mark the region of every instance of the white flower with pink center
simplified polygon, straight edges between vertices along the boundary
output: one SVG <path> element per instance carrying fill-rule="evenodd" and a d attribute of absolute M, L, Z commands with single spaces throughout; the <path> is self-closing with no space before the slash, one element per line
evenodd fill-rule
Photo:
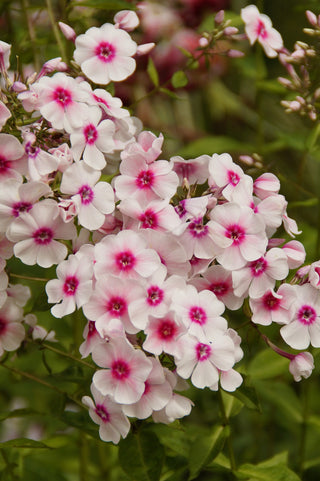
<path fill-rule="evenodd" d="M 169 382 L 165 379 L 164 369 L 158 360 L 154 358 L 150 358 L 152 365 L 152 369 L 145 383 L 145 390 L 140 400 L 133 404 L 123 406 L 123 410 L 126 415 L 140 419 L 145 419 L 151 415 L 153 411 L 159 411 L 165 407 L 172 396 L 172 388 Z"/>
<path fill-rule="evenodd" d="M 3 73 L 10 68 L 10 61 L 11 45 L 3 41 L 0 41 L 0 71 Z"/>
<path fill-rule="evenodd" d="M 252 322 L 262 325 L 269 325 L 273 322 L 280 324 L 287 324 L 291 319 L 291 315 L 290 306 L 292 302 L 292 298 L 287 295 L 288 291 L 290 293 L 291 286 L 287 284 L 282 284 L 277 293 L 271 289 L 267 290 L 260 298 L 250 298 L 249 301 L 250 307 L 252 311 Z"/>
<path fill-rule="evenodd" d="M 259 298 L 269 289 L 273 289 L 277 280 L 282 280 L 286 278 L 289 272 L 287 257 L 281 248 L 272 248 L 265 255 L 254 261 L 252 261 L 246 266 L 232 272 L 233 286 L 235 295 L 243 296 L 248 291 L 250 298 Z"/>
<path fill-rule="evenodd" d="M 241 9 L 241 16 L 245 24 L 245 30 L 251 45 L 258 41 L 264 49 L 267 56 L 270 57 L 275 57 L 278 55 L 278 51 L 282 49 L 283 45 L 282 37 L 278 31 L 272 27 L 272 22 L 268 16 L 259 12 L 258 8 L 253 4 Z"/>
<path fill-rule="evenodd" d="M 314 368 L 314 360 L 312 354 L 308 352 L 302 352 L 292 357 L 294 358 L 290 362 L 289 368 L 289 372 L 293 375 L 295 381 L 298 382 L 303 378 L 309 378 Z"/>
<path fill-rule="evenodd" d="M 128 160 L 132 162 L 136 162 L 136 158 L 140 158 L 144 160 L 148 164 L 152 163 L 157 159 L 161 152 L 161 148 L 163 143 L 163 135 L 161 134 L 157 138 L 152 132 L 144 131 L 139 134 L 137 139 L 135 142 L 129 143 L 121 153 L 121 160 Z"/>
<path fill-rule="evenodd" d="M 182 322 L 177 320 L 174 311 L 168 311 L 163 317 L 157 318 L 150 315 L 148 326 L 143 330 L 147 336 L 144 342 L 143 347 L 145 350 L 159 356 L 163 352 L 176 356 L 178 355 L 183 347 L 180 341 L 180 338 L 182 334 L 186 333 L 186 329 Z"/>
<path fill-rule="evenodd" d="M 170 199 L 175 193 L 178 186 L 178 177 L 176 173 L 172 171 L 172 165 L 168 162 L 164 160 L 160 160 L 149 164 L 141 157 L 137 157 L 134 163 L 128 160 L 123 160 L 120 165 L 120 175 L 114 179 L 114 185 L 117 197 L 121 200 L 128 198 L 134 198 L 140 201 L 144 204 L 148 204 L 150 201 L 158 199 Z"/>
<path fill-rule="evenodd" d="M 135 61 L 132 57 L 136 52 L 137 48 L 137 44 L 133 41 L 128 33 L 123 30 L 116 28 L 113 24 L 106 23 L 99 28 L 95 27 L 88 29 L 86 33 L 78 36 L 75 41 L 76 48 L 74 52 L 74 59 L 80 65 L 82 70 L 87 77 L 95 83 L 105 85 L 112 81 L 121 81 L 127 78 L 134 72 L 136 65 Z"/>
<path fill-rule="evenodd" d="M 70 194 L 72 202 L 75 205 L 79 223 L 86 228 L 90 230 L 95 230 L 99 228 L 103 225 L 105 218 L 105 214 L 109 214 L 113 212 L 115 207 L 114 200 L 114 195 L 112 187 L 107 182 L 98 182 L 101 175 L 100 171 L 92 169 L 85 164 L 77 162 L 70 166 L 63 174 L 60 190 L 64 194 Z"/>
<path fill-rule="evenodd" d="M 183 348 L 180 356 L 175 358 L 177 368 L 177 372 L 182 378 L 187 379 L 191 376 L 191 381 L 194 386 L 202 389 L 207 387 L 215 389 L 216 384 L 219 380 L 219 371 L 228 371 L 234 365 L 235 359 L 235 347 L 233 342 L 228 335 L 221 335 L 218 330 L 218 333 L 214 338 L 196 337 L 189 334 L 185 334 L 180 338 Z"/>
<path fill-rule="evenodd" d="M 295 269 L 299 267 L 305 262 L 306 254 L 305 248 L 301 242 L 294 240 L 292 240 L 283 245 L 282 248 L 286 255 L 288 260 L 289 269 Z"/>
<path fill-rule="evenodd" d="M 104 338 L 102 338 L 96 329 L 94 321 L 89 320 L 85 327 L 83 332 L 83 336 L 85 340 L 83 342 L 79 347 L 79 351 L 82 357 L 83 358 L 87 357 L 90 353 L 92 353 L 94 349 L 96 344 L 104 343 L 106 342 Z"/>
<path fill-rule="evenodd" d="M 59 147 L 49 149 L 48 153 L 50 153 L 57 159 L 58 163 L 57 168 L 60 172 L 64 172 L 68 167 L 72 165 L 73 161 L 73 157 L 72 152 L 68 144 L 64 143 L 60 145 L 59 146 Z"/>
<path fill-rule="evenodd" d="M 206 214 L 208 204 L 210 197 L 208 196 L 199 197 L 183 199 L 175 206 L 175 210 L 181 220 L 185 222 L 192 219 L 201 218 Z"/>
<path fill-rule="evenodd" d="M 197 183 L 198 184 L 203 184 L 208 178 L 208 164 L 211 156 L 206 155 L 202 155 L 194 159 L 190 159 L 186 160 L 180 156 L 175 156 L 170 158 L 170 162 L 173 163 L 173 170 L 178 174 L 180 183 L 181 185 L 185 178 L 190 185 Z"/>
<path fill-rule="evenodd" d="M 288 297 L 291 298 L 292 303 L 290 308 L 291 312 L 291 322 L 281 328 L 280 333 L 287 344 L 294 349 L 306 349 L 310 344 L 314 347 L 320 347 L 320 296 L 319 291 L 309 284 L 305 284 L 301 286 L 298 285 L 292 286 L 291 292 L 288 293 Z"/>
<path fill-rule="evenodd" d="M 39 109 L 42 116 L 51 123 L 55 129 L 64 129 L 70 132 L 73 129 L 79 128 L 84 122 L 87 117 L 89 109 L 94 107 L 89 107 L 86 103 L 88 96 L 87 91 L 73 78 L 59 71 L 51 77 L 43 76 L 33 87 L 39 95 Z"/>
<path fill-rule="evenodd" d="M 320 289 L 320 261 L 318 261 L 311 264 L 310 269 L 308 275 L 308 280 L 312 286 L 318 289 Z"/>
<path fill-rule="evenodd" d="M 226 307 L 232 310 L 237 310 L 241 306 L 243 302 L 243 298 L 235 295 L 233 290 L 232 273 L 219 265 L 213 265 L 207 269 L 204 273 L 202 277 L 197 277 L 192 280 L 192 284 L 199 290 L 208 290 L 214 293 L 218 299 L 224 303 Z"/>
<path fill-rule="evenodd" d="M 210 176 L 209 181 L 209 185 L 217 186 L 223 189 L 222 193 L 227 200 L 231 200 L 231 196 L 236 189 L 240 182 L 244 180 L 246 176 L 241 168 L 233 162 L 232 157 L 226 153 L 220 154 L 222 155 L 214 154 L 209 162 L 209 172 Z"/>
<path fill-rule="evenodd" d="M 234 203 L 227 203 L 229 204 L 219 205 L 213 209 L 210 216 L 213 220 L 212 237 L 215 243 L 222 248 L 222 252 L 218 254 L 216 258 L 223 267 L 230 270 L 238 269 L 244 266 L 248 262 L 257 260 L 265 253 L 268 241 L 265 231 L 265 225 L 259 214 L 255 214 L 250 208 L 241 206 Z"/>
<path fill-rule="evenodd" d="M 0 133 L 0 180 L 1 182 L 7 179 L 12 178 L 21 179 L 21 173 L 25 173 L 26 169 L 26 159 L 24 155 L 24 149 L 17 138 L 12 135 Z"/>
<path fill-rule="evenodd" d="M 13 220 L 19 217 L 23 213 L 29 212 L 37 201 L 43 196 L 49 196 L 52 192 L 49 186 L 41 182 L 28 182 L 23 184 L 21 180 L 13 179 L 8 179 L 1 183 L 0 200 L 0 231 L 5 232 L 7 228 Z"/>
<path fill-rule="evenodd" d="M 7 120 L 11 117 L 11 113 L 10 111 L 2 101 L 0 101 L 0 131 L 5 124 L 6 124 Z"/>
<path fill-rule="evenodd" d="M 116 402 L 123 404 L 132 404 L 138 401 L 145 391 L 145 383 L 152 369 L 152 363 L 141 350 L 135 350 L 125 339 L 119 338 L 115 338 L 110 343 L 97 345 L 92 354 L 92 358 L 97 365 L 104 368 L 96 372 L 93 377 L 93 382 L 96 388 L 104 395 L 112 395 Z"/>
<path fill-rule="evenodd" d="M 188 330 L 190 334 L 197 336 L 202 335 L 213 337 L 217 331 L 223 332 L 227 330 L 227 322 L 221 315 L 225 309 L 223 302 L 219 301 L 213 292 L 206 290 L 199 292 L 197 290 L 193 285 L 187 285 L 185 289 L 181 290 L 175 290 L 172 297 L 171 309 L 176 313 L 178 319 L 181 319 L 182 322 Z"/>
<path fill-rule="evenodd" d="M 115 235 L 110 235 L 104 238 L 95 248 L 95 256 L 96 260 L 95 269 L 95 274 L 97 278 L 105 274 L 111 274 L 120 278 L 137 279 L 150 277 L 160 266 L 161 262 L 159 257 L 155 250 L 146 248 L 146 241 L 138 233 L 128 230 L 124 230 Z"/>
<path fill-rule="evenodd" d="M 214 223 L 211 221 L 204 223 L 204 219 L 202 217 L 192 218 L 192 220 L 186 224 L 186 228 L 183 234 L 179 238 L 179 240 L 183 246 L 189 259 L 194 256 L 200 259 L 213 259 L 223 250 L 214 242 L 213 235 L 213 231 Z"/>
<path fill-rule="evenodd" d="M 274 174 L 270 173 L 264 173 L 255 180 L 253 184 L 253 191 L 256 196 L 262 200 L 270 196 L 278 194 L 280 189 L 280 182 L 278 178 Z"/>
<path fill-rule="evenodd" d="M 260 201 L 256 197 L 251 204 L 251 206 L 255 213 L 259 213 L 262 217 L 264 221 L 266 226 L 266 230 L 268 237 L 271 237 L 279 226 L 282 224 L 282 219 L 287 207 L 287 202 L 284 196 L 276 194 L 271 196 L 267 197 Z M 253 202 L 256 201 L 256 203 Z"/>
<path fill-rule="evenodd" d="M 130 422 L 123 412 L 121 407 L 109 396 L 105 396 L 100 393 L 92 383 L 91 388 L 93 399 L 88 396 L 84 396 L 82 399 L 82 403 L 89 408 L 89 415 L 94 422 L 99 425 L 99 435 L 102 440 L 106 442 L 113 442 L 114 444 L 118 444 L 121 438 L 125 438 L 129 432 L 130 426 Z"/>
<path fill-rule="evenodd" d="M 101 89 L 95 89 L 91 94 L 92 98 L 94 102 L 93 105 L 99 105 L 108 117 L 112 117 L 122 119 L 120 118 L 129 117 L 130 114 L 128 110 L 122 108 L 122 103 L 121 99 L 117 97 L 113 97 L 108 91 Z M 90 103 L 90 101 L 87 102 Z"/>
<path fill-rule="evenodd" d="M 21 323 L 23 314 L 22 308 L 16 305 L 9 297 L 4 304 L 0 309 L 0 357 L 6 351 L 13 351 L 19 348 L 22 342 L 25 337 L 25 329 Z"/>
<path fill-rule="evenodd" d="M 124 279 L 113 278 L 111 275 L 100 276 L 95 285 L 94 292 L 89 301 L 83 307 L 83 312 L 88 319 L 94 319 L 96 323 L 96 328 L 100 335 L 104 336 L 104 331 L 108 326 L 112 319 L 120 319 L 126 331 L 131 334 L 137 333 L 139 329 L 132 324 L 128 311 L 129 305 L 136 299 L 142 296 L 144 291 L 139 283 Z"/>
<path fill-rule="evenodd" d="M 25 145 L 25 150 L 28 160 L 28 173 L 31 180 L 38 181 L 42 180 L 45 181 L 47 180 L 49 174 L 57 170 L 58 166 L 58 159 L 51 154 L 35 146 L 33 142 L 28 141 Z"/>
<path fill-rule="evenodd" d="M 51 313 L 56 317 L 60 318 L 74 312 L 76 308 L 79 308 L 89 300 L 92 290 L 93 265 L 85 256 L 75 255 L 70 255 L 67 260 L 60 263 L 57 267 L 57 279 L 50 280 L 46 285 L 46 290 L 48 297 L 48 302 L 56 304 L 51 309 Z"/>
<path fill-rule="evenodd" d="M 64 224 L 59 215 L 59 209 L 57 203 L 49 198 L 34 205 L 31 212 L 22 214 L 11 223 L 7 231 L 7 235 L 8 239 L 15 243 L 14 249 L 14 253 L 24 264 L 31 265 L 37 264 L 43 267 L 49 267 L 62 261 L 67 255 L 67 247 L 55 239 L 60 239 L 64 240 L 71 239 L 76 235 L 76 230 L 73 224 Z"/>
<path fill-rule="evenodd" d="M 111 119 L 107 119 L 100 122 L 102 115 L 102 111 L 99 109 L 92 109 L 88 112 L 88 116 L 83 125 L 78 129 L 74 129 L 71 133 L 70 137 L 71 147 L 75 161 L 79 161 L 82 154 L 83 158 L 83 161 L 89 166 L 97 170 L 102 170 L 106 165 L 104 153 L 112 153 L 116 147 L 113 138 L 115 131 L 115 126 Z"/>

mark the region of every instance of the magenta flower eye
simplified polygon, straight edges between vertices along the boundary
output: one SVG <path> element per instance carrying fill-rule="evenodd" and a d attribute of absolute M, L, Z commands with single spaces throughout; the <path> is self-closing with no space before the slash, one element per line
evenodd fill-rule
<path fill-rule="evenodd" d="M 115 379 L 120 380 L 121 380 L 125 379 L 129 377 L 131 371 L 129 366 L 126 361 L 121 360 L 117 360 L 112 363 L 111 369 L 112 375 Z"/>
<path fill-rule="evenodd" d="M 110 416 L 106 409 L 103 405 L 98 405 L 100 404 L 96 405 L 95 412 L 100 418 L 104 423 L 105 423 L 109 422 L 110 418 Z"/>
<path fill-rule="evenodd" d="M 53 95 L 53 100 L 54 100 L 60 105 L 63 107 L 68 106 L 72 101 L 72 95 L 70 91 L 61 87 L 57 87 L 54 92 Z"/>
<path fill-rule="evenodd" d="M 238 245 L 243 241 L 245 236 L 245 232 L 243 228 L 239 225 L 235 224 L 227 227 L 226 232 L 226 236 L 231 239 L 232 239 L 233 243 L 233 244 Z"/>
<path fill-rule="evenodd" d="M 135 266 L 136 260 L 133 254 L 129 251 L 123 251 L 125 252 L 121 252 L 116 255 L 116 264 L 117 266 L 120 271 L 127 271 L 131 270 Z"/>
<path fill-rule="evenodd" d="M 161 303 L 164 297 L 164 291 L 158 287 L 156 286 L 152 286 L 148 289 L 148 293 L 147 302 L 150 306 L 156 306 Z"/>
<path fill-rule="evenodd" d="M 313 324 L 317 317 L 317 314 L 315 310 L 312 306 L 307 305 L 303 305 L 299 310 L 297 314 L 297 317 L 298 321 L 305 325 L 309 325 Z"/>
<path fill-rule="evenodd" d="M 28 202 L 18 202 L 12 205 L 12 215 L 15 217 L 20 217 L 18 216 L 22 213 L 25 213 L 30 211 L 32 207 L 32 204 Z"/>
<path fill-rule="evenodd" d="M 107 63 L 112 61 L 116 54 L 116 52 L 115 48 L 111 43 L 107 42 L 102 42 L 96 47 L 95 51 L 95 55 L 99 58 L 100 61 Z"/>
<path fill-rule="evenodd" d="M 211 352 L 211 348 L 209 345 L 202 343 L 198 343 L 196 346 L 196 353 L 198 361 L 203 361 L 207 360 L 210 356 Z"/>
<path fill-rule="evenodd" d="M 168 319 L 167 320 L 163 320 L 159 325 L 157 330 L 159 338 L 163 340 L 167 340 L 172 339 L 175 335 L 177 331 L 177 328 L 174 322 Z"/>
<path fill-rule="evenodd" d="M 36 244 L 43 245 L 47 245 L 52 241 L 53 237 L 53 232 L 50 228 L 42 227 L 44 228 L 40 228 L 33 233 L 33 237 L 36 243 Z"/>
<path fill-rule="evenodd" d="M 67 296 L 71 296 L 75 295 L 76 292 L 79 284 L 77 277 L 73 276 L 68 276 L 65 281 L 63 286 L 63 290 L 64 292 Z"/>
<path fill-rule="evenodd" d="M 83 185 L 78 192 L 81 198 L 81 203 L 85 205 L 89 204 L 93 201 L 94 197 L 94 193 L 91 187 L 87 185 Z"/>
<path fill-rule="evenodd" d="M 207 317 L 206 313 L 203 308 L 196 306 L 194 306 L 190 308 L 189 313 L 189 317 L 191 321 L 201 325 L 205 324 Z"/>
<path fill-rule="evenodd" d="M 140 172 L 136 179 L 136 184 L 139 189 L 150 189 L 154 182 L 154 175 L 152 171 L 150 170 L 146 170 Z"/>

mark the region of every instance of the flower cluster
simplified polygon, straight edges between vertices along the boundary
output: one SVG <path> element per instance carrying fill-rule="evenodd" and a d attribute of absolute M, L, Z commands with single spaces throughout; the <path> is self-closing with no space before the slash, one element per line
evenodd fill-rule
<path fill-rule="evenodd" d="M 187 389 L 189 379 L 195 388 L 234 391 L 242 384 L 242 376 L 233 366 L 242 359 L 241 338 L 226 319 L 248 301 L 253 323 L 266 326 L 274 322 L 281 325 L 280 334 L 289 347 L 298 350 L 320 346 L 320 269 L 318 261 L 289 281 L 289 270 L 299 268 L 305 260 L 305 249 L 299 241 L 277 238 L 278 229 L 283 227 L 291 238 L 299 233 L 296 222 L 287 215 L 287 200 L 279 193 L 280 183 L 274 174 L 264 173 L 254 180 L 236 164 L 228 153 L 207 155 L 187 160 L 177 155 L 167 160 L 161 158 L 163 138 L 143 129 L 141 123 L 122 107 L 122 101 L 102 88 L 93 88 L 90 81 L 102 85 L 122 81 L 133 73 L 139 48 L 128 33 L 138 22 L 133 12 L 119 12 L 114 23 L 92 28 L 75 38 L 74 60 L 78 70 L 71 70 L 59 59 L 47 63 L 38 75 L 25 84 L 20 81 L 11 82 L 7 72 L 10 46 L 1 44 L 1 68 L 6 84 L 0 111 L 2 130 L 0 134 L 0 230 L 1 234 L 0 321 L 0 353 L 17 349 L 24 338 L 22 306 L 27 298 L 21 287 L 9 285 L 4 265 L 12 253 L 25 264 L 47 268 L 57 264 L 56 277 L 47 282 L 46 289 L 53 316 L 61 318 L 81 308 L 87 320 L 80 349 L 83 358 L 90 355 L 98 368 L 92 379 L 92 398 L 84 395 L 83 400 L 94 422 L 100 425 L 100 439 L 116 443 L 130 431 L 129 417 L 143 419 L 152 416 L 155 422 L 169 423 L 190 413 L 193 401 L 178 393 Z M 290 369 L 296 381 L 311 374 L 313 360 L 310 353 L 290 354 L 270 346 L 291 360 Z M 270 56 L 282 45 L 265 18 L 256 35 L 266 41 L 270 32 L 273 42 L 263 44 Z M 252 43 L 256 12 L 252 6 L 243 10 L 243 18 L 248 22 L 247 33 Z M 12 98 L 28 122 L 27 126 L 15 124 L 8 107 Z"/>

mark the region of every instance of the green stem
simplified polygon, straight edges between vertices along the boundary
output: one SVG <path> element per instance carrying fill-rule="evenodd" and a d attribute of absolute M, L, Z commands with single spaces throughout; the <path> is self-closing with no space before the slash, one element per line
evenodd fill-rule
<path fill-rule="evenodd" d="M 80 430 L 79 437 L 79 443 L 80 447 L 79 452 L 79 477 L 80 481 L 88 481 L 88 469 L 87 471 L 88 465 L 88 441 L 85 433 L 81 431 Z"/>
<path fill-rule="evenodd" d="M 30 8 L 28 0 L 20 0 L 22 9 L 24 14 L 30 40 L 33 53 L 33 57 L 35 69 L 38 72 L 40 69 L 40 59 L 37 46 L 37 40 L 33 22 L 29 14 L 29 8 Z"/>
<path fill-rule="evenodd" d="M 49 281 L 49 279 L 45 278 L 34 277 L 17 274 L 11 273 L 9 273 L 9 276 L 12 277 L 21 279 L 34 281 L 45 282 Z"/>
<path fill-rule="evenodd" d="M 306 382 L 301 382 L 303 409 L 302 408 L 303 419 L 301 427 L 300 443 L 299 448 L 299 470 L 298 468 L 299 475 L 302 479 L 304 468 L 304 462 L 306 451 L 307 429 L 307 421 L 309 413 L 309 391 L 310 383 Z"/>
<path fill-rule="evenodd" d="M 55 38 L 63 61 L 66 61 L 67 59 L 66 51 L 64 43 L 62 40 L 59 29 L 56 22 L 53 8 L 51 0 L 46 0 L 46 4 L 50 20 Z"/>
<path fill-rule="evenodd" d="M 232 471 L 236 471 L 237 468 L 236 465 L 235 457 L 232 442 L 231 430 L 230 429 L 230 433 L 227 439 L 227 445 L 229 456 L 230 464 Z M 223 398 L 220 389 L 218 391 L 218 397 L 221 416 L 224 426 L 229 426 L 230 428 L 230 423 L 225 410 Z"/>
<path fill-rule="evenodd" d="M 49 350 L 61 356 L 71 359 L 76 362 L 87 367 L 92 368 L 90 369 L 95 369 L 95 366 L 92 365 L 74 356 L 73 355 L 60 350 L 48 344 L 44 343 L 40 343 L 40 345 L 41 347 Z"/>

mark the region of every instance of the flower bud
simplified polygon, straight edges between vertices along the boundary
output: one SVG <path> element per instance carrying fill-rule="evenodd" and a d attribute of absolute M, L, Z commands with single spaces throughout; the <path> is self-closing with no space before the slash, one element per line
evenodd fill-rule
<path fill-rule="evenodd" d="M 231 58 L 240 58 L 244 56 L 245 54 L 241 51 L 235 49 L 231 49 L 227 52 L 227 56 Z"/>
<path fill-rule="evenodd" d="M 224 34 L 227 36 L 231 36 L 236 34 L 238 33 L 238 29 L 235 27 L 233 27 L 229 26 L 231 27 L 226 27 L 224 30 Z"/>
<path fill-rule="evenodd" d="M 308 352 L 302 352 L 294 356 L 290 363 L 289 368 L 290 373 L 293 375 L 295 381 L 299 382 L 302 378 L 308 378 L 311 374 L 314 367 L 314 360 L 312 354 Z"/>
<path fill-rule="evenodd" d="M 139 24 L 139 19 L 136 13 L 130 10 L 125 10 L 118 12 L 114 17 L 115 27 L 120 28 L 129 32 L 135 29 Z"/>
<path fill-rule="evenodd" d="M 155 47 L 155 43 L 151 42 L 149 43 L 138 45 L 136 52 L 137 57 L 138 56 L 147 54 Z"/>
<path fill-rule="evenodd" d="M 208 39 L 204 37 L 201 37 L 199 40 L 199 46 L 203 48 L 207 47 L 209 43 Z"/>
<path fill-rule="evenodd" d="M 307 19 L 312 26 L 316 26 L 317 24 L 317 16 L 312 12 L 310 10 L 306 10 L 305 14 Z"/>
<path fill-rule="evenodd" d="M 224 20 L 224 10 L 220 10 L 220 12 L 219 10 L 215 16 L 215 24 L 217 25 L 221 24 Z"/>
<path fill-rule="evenodd" d="M 76 33 L 72 27 L 68 25 L 63 22 L 58 22 L 60 30 L 67 40 L 72 41 L 74 44 L 76 37 Z"/>

